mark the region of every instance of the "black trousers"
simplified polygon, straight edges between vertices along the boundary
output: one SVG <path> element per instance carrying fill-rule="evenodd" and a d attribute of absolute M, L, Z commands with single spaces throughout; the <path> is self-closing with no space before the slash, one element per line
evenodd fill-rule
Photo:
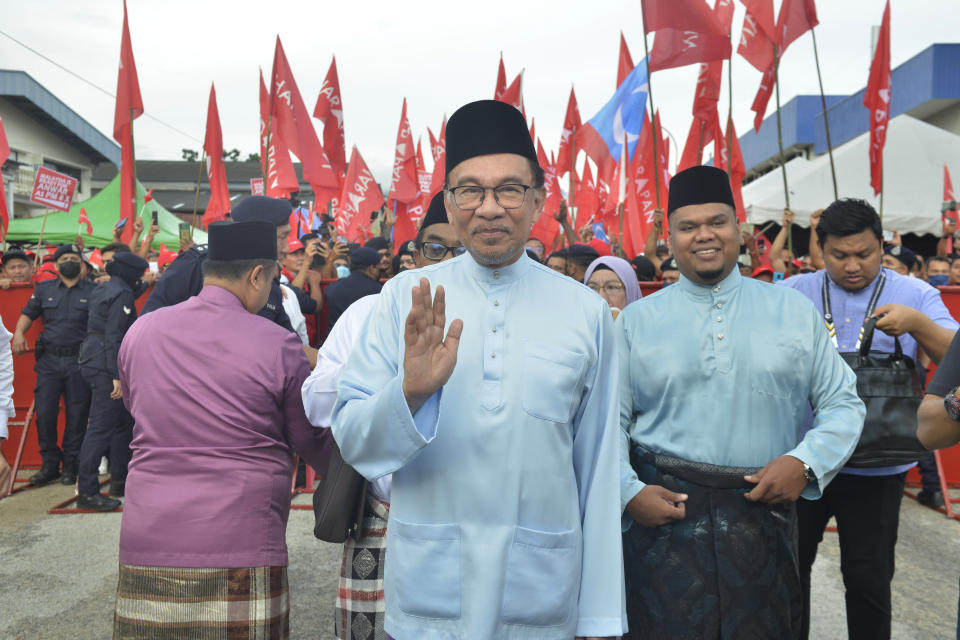
<path fill-rule="evenodd" d="M 918 459 L 918 469 L 920 473 L 922 489 L 928 492 L 936 492 L 941 491 L 940 478 L 936 465 L 934 454 L 932 451 L 926 453 Z"/>
<path fill-rule="evenodd" d="M 797 503 L 799 531 L 799 561 L 804 600 L 803 639 L 808 637 L 811 606 L 810 579 L 818 544 L 822 541 L 826 524 L 831 516 L 836 516 L 841 556 L 841 569 L 845 590 L 848 636 L 852 640 L 876 640 L 891 637 L 891 598 L 890 585 L 895 569 L 895 547 L 897 539 L 900 507 L 907 473 L 885 476 L 863 476 L 840 473 L 828 485 L 820 500 L 801 500 Z"/>
<path fill-rule="evenodd" d="M 47 352 L 42 355 L 35 364 L 36 382 L 34 397 L 38 440 L 43 468 L 58 469 L 62 459 L 64 469 L 76 469 L 80 449 L 86 428 L 90 406 L 90 390 L 80 374 L 76 356 L 57 356 Z M 62 444 L 62 452 L 58 445 L 57 423 L 61 395 L 64 399 L 65 413 L 65 427 Z"/>
<path fill-rule="evenodd" d="M 112 378 L 106 373 L 89 374 L 85 372 L 91 393 L 90 423 L 81 447 L 78 474 L 78 494 L 87 496 L 99 493 L 98 471 L 101 458 L 109 452 L 111 479 L 112 484 L 121 485 L 125 482 L 128 464 L 131 456 L 130 445 L 134 420 L 121 401 L 109 398 L 113 388 Z"/>

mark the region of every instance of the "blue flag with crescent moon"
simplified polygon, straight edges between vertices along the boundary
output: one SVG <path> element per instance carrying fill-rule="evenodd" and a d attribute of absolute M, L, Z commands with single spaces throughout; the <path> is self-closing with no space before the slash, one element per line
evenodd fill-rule
<path fill-rule="evenodd" d="M 606 104 L 588 123 L 605 143 L 613 160 L 619 161 L 625 136 L 626 138 L 629 157 L 632 158 L 644 121 L 648 95 L 648 83 L 647 62 L 645 57 L 624 80 L 613 96 Z"/>

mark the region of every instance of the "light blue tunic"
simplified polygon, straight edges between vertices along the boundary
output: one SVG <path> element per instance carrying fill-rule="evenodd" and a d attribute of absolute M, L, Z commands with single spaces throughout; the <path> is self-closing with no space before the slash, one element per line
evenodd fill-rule
<path fill-rule="evenodd" d="M 618 636 L 626 629 L 620 527 L 617 409 L 618 373 L 613 326 L 607 305 L 588 288 L 523 256 L 505 268 L 481 267 L 467 254 L 452 260 L 399 275 L 387 283 L 340 378 L 332 428 L 344 459 L 370 480 L 393 472 L 385 573 L 386 631 L 398 640 L 518 638 L 570 640 L 575 636 Z M 446 290 L 446 325 L 458 318 L 465 322 L 455 369 L 447 383 L 412 417 L 402 394 L 403 330 L 411 304 L 411 289 L 423 276 Z"/>
<path fill-rule="evenodd" d="M 681 276 L 678 283 L 626 307 L 617 320 L 618 349 L 621 355 L 621 491 L 622 507 L 644 487 L 629 463 L 630 443 L 635 442 L 658 453 L 716 465 L 759 467 L 786 453 L 807 463 L 819 479 L 805 488 L 803 497 L 815 500 L 854 451 L 863 425 L 865 409 L 856 392 L 856 377 L 834 348 L 819 313 L 808 299 L 793 290 L 742 277 L 737 269 L 715 286 L 700 286 Z M 808 400 L 816 413 L 813 428 L 804 434 L 803 419 Z"/>

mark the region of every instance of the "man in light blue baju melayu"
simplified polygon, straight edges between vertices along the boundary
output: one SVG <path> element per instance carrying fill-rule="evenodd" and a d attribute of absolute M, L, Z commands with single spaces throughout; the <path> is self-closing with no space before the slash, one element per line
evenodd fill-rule
<path fill-rule="evenodd" d="M 677 174 L 670 183 L 668 211 L 673 250 L 681 275 L 677 284 L 626 307 L 617 320 L 621 373 L 621 493 L 627 530 L 624 535 L 629 638 L 797 639 L 802 609 L 796 545 L 797 527 L 794 500 L 816 499 L 853 452 L 862 427 L 865 409 L 856 392 L 854 374 L 835 350 L 815 306 L 794 291 L 742 277 L 737 267 L 740 239 L 727 173 L 711 167 L 694 167 Z M 812 429 L 804 433 L 803 417 L 809 401 L 816 416 Z"/>
<path fill-rule="evenodd" d="M 524 256 L 524 243 L 544 204 L 543 175 L 521 113 L 511 106 L 491 100 L 466 104 L 451 117 L 447 129 L 445 204 L 448 216 L 468 253 L 443 263 L 401 274 L 387 283 L 340 378 L 332 428 L 344 459 L 370 480 L 393 472 L 385 574 L 386 632 L 398 640 L 518 638 L 562 640 L 619 636 L 625 629 L 620 523 L 617 410 L 618 374 L 613 327 L 606 304 L 590 290 Z"/>

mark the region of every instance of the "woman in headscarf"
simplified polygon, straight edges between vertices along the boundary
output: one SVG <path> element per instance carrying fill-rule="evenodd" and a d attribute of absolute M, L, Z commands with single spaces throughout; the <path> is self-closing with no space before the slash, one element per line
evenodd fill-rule
<path fill-rule="evenodd" d="M 641 293 L 636 274 L 631 264 L 624 259 L 612 256 L 603 256 L 593 261 L 589 266 L 584 277 L 584 283 L 604 299 L 610 307 L 614 320 L 625 306 L 641 298 Z"/>

